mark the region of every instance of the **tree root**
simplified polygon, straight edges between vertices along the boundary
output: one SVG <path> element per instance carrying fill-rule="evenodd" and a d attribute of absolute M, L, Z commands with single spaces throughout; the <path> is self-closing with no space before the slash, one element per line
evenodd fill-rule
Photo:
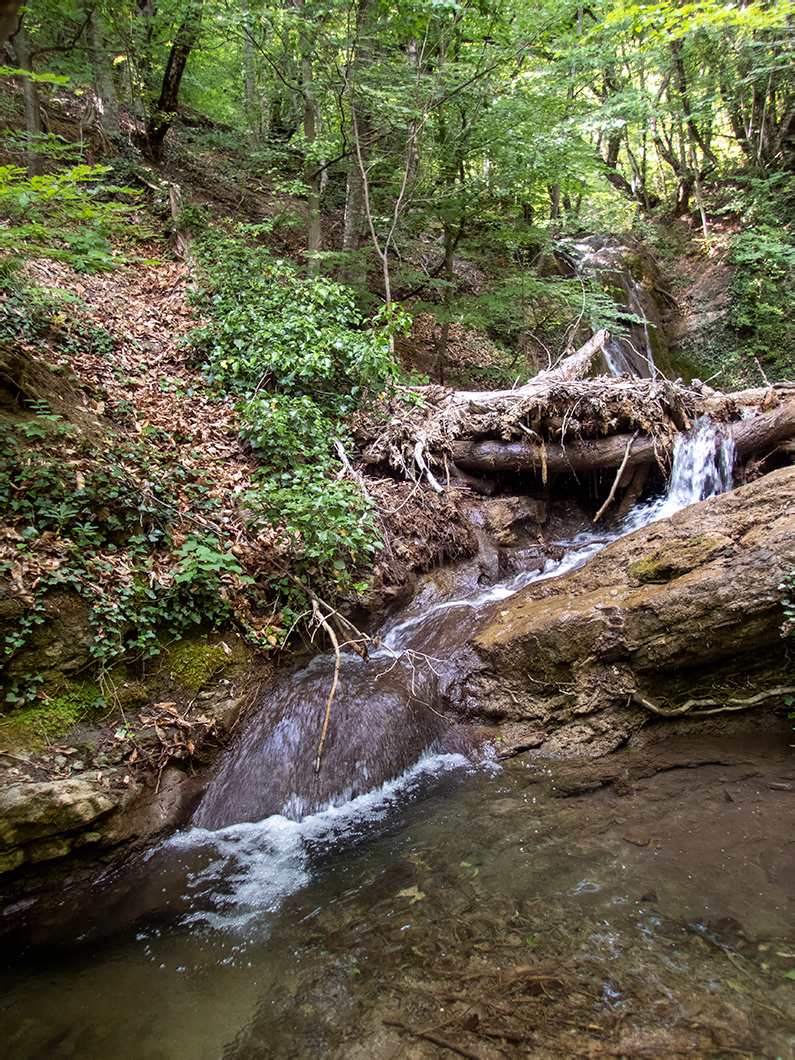
<path fill-rule="evenodd" d="M 692 716 L 705 716 L 720 713 L 744 710 L 757 705 L 768 699 L 795 694 L 795 687 L 785 686 L 767 690 L 745 699 L 738 698 L 721 700 L 715 699 L 691 699 L 677 707 L 661 707 L 636 691 L 629 699 L 656 715 L 664 717 L 676 717 L 688 714 Z"/>

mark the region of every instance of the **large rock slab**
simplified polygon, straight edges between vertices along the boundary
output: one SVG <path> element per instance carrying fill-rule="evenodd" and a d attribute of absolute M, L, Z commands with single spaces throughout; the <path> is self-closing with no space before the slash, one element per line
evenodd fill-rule
<path fill-rule="evenodd" d="M 690 700 L 704 701 L 699 710 L 737 707 L 763 690 L 795 682 L 781 639 L 782 614 L 778 584 L 795 565 L 795 468 L 784 468 L 730 493 L 696 504 L 611 544 L 579 570 L 529 587 L 492 607 L 471 642 L 479 662 L 459 693 L 466 715 L 502 724 L 513 746 L 544 746 L 544 753 L 608 753 L 652 717 L 685 713 Z"/>

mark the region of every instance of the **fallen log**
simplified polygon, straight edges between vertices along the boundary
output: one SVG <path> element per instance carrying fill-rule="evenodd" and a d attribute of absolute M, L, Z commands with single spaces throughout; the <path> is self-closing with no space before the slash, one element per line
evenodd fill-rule
<path fill-rule="evenodd" d="M 479 476 L 468 485 L 479 493 L 489 492 L 483 480 L 502 472 L 531 472 L 546 484 L 549 474 L 621 469 L 617 487 L 627 489 L 637 468 L 647 471 L 655 464 L 666 470 L 670 466 L 674 441 L 678 434 L 688 430 L 694 418 L 707 414 L 730 430 L 738 459 L 779 452 L 779 462 L 786 457 L 784 448 L 795 435 L 795 385 L 786 383 L 725 395 L 697 381 L 690 387 L 678 381 L 604 377 L 581 378 L 610 335 L 604 329 L 558 366 L 511 390 L 481 391 L 447 391 L 437 386 L 411 390 L 421 401 L 411 408 L 395 405 L 395 415 L 387 422 L 365 423 L 357 437 L 364 465 L 386 466 L 413 480 L 418 472 L 439 492 L 441 481 L 462 474 Z M 750 419 L 738 419 L 751 408 L 755 413 Z M 640 476 L 632 493 L 638 493 Z"/>
<path fill-rule="evenodd" d="M 795 401 L 788 400 L 770 411 L 761 413 L 755 417 L 740 421 L 731 425 L 731 431 L 737 456 L 741 458 L 774 446 L 795 436 Z"/>
<path fill-rule="evenodd" d="M 623 434 L 597 439 L 584 439 L 565 444 L 535 444 L 525 439 L 509 442 L 490 441 L 472 442 L 454 442 L 451 446 L 451 458 L 457 467 L 468 472 L 541 471 L 545 457 L 547 472 L 558 473 L 580 472 L 604 468 L 618 468 L 622 463 L 634 436 Z M 672 448 L 662 440 L 638 437 L 632 446 L 624 468 L 631 468 L 663 461 Z"/>
<path fill-rule="evenodd" d="M 541 473 L 544 461 L 548 472 L 567 473 L 601 469 L 618 468 L 626 458 L 625 470 L 656 463 L 664 465 L 672 450 L 672 438 L 639 436 L 626 454 L 634 435 L 616 434 L 596 439 L 577 439 L 565 444 L 535 444 L 528 439 L 505 442 L 494 440 L 453 442 L 450 446 L 450 455 L 455 466 L 467 472 L 488 473 L 531 471 Z M 785 401 L 778 408 L 729 425 L 729 431 L 734 442 L 736 455 L 741 459 L 774 447 L 795 436 L 795 401 Z"/>
<path fill-rule="evenodd" d="M 540 372 L 521 387 L 516 387 L 509 390 L 481 391 L 452 391 L 447 397 L 447 403 L 464 403 L 472 401 L 487 401 L 491 403 L 504 398 L 519 399 L 532 395 L 555 383 L 584 379 L 598 353 L 610 339 L 610 332 L 603 328 L 575 352 L 562 360 L 557 366 Z"/>

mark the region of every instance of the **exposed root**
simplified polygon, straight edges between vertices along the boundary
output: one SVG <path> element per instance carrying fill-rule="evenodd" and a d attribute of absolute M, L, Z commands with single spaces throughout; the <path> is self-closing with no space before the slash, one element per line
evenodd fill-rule
<path fill-rule="evenodd" d="M 657 705 L 653 701 L 637 692 L 631 695 L 631 700 L 658 716 L 669 717 L 677 717 L 686 714 L 693 716 L 705 716 L 713 714 L 744 710 L 757 705 L 765 700 L 795 694 L 795 687 L 785 686 L 767 690 L 745 699 L 736 698 L 730 699 L 691 699 L 676 707 L 665 707 Z"/>

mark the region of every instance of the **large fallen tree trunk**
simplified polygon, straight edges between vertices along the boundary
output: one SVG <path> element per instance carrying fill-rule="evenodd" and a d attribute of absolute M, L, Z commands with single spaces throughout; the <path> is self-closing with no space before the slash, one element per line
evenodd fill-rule
<path fill-rule="evenodd" d="M 642 439 L 622 434 L 600 439 L 573 440 L 567 445 L 548 443 L 534 444 L 527 439 L 504 443 L 495 440 L 476 442 L 454 442 L 451 446 L 451 457 L 456 466 L 466 471 L 475 472 L 535 471 L 541 473 L 545 464 L 548 472 L 558 473 L 577 472 L 603 468 L 616 468 L 621 465 L 629 448 L 629 455 L 625 467 L 629 468 L 663 459 L 668 447 L 656 444 L 653 438 Z"/>
<path fill-rule="evenodd" d="M 610 335 L 603 330 L 557 367 L 512 390 L 484 391 L 450 391 L 440 387 L 418 388 L 414 393 L 424 400 L 412 409 L 399 408 L 386 426 L 370 424 L 371 432 L 358 434 L 364 464 L 387 466 L 408 478 L 428 481 L 438 493 L 451 479 L 485 494 L 491 490 L 490 478 L 504 472 L 534 473 L 545 483 L 549 474 L 621 468 L 620 483 L 625 488 L 636 470 L 656 465 L 668 469 L 677 433 L 688 429 L 693 418 L 705 414 L 726 425 L 740 460 L 777 450 L 785 460 L 788 442 L 795 437 L 795 388 L 790 384 L 724 395 L 698 382 L 689 387 L 678 381 L 604 377 L 581 378 Z"/>
<path fill-rule="evenodd" d="M 785 441 L 795 436 L 795 400 L 791 399 L 783 402 L 779 407 L 751 418 L 740 421 L 731 425 L 731 430 L 737 456 L 743 458 Z"/>
<path fill-rule="evenodd" d="M 540 471 L 545 463 L 548 472 L 565 473 L 618 467 L 622 465 L 627 469 L 656 462 L 662 464 L 671 451 L 673 438 L 638 437 L 628 434 L 618 434 L 598 439 L 573 439 L 565 445 L 550 443 L 534 443 L 528 439 L 506 442 L 494 441 L 458 441 L 450 444 L 450 457 L 456 466 L 469 472 Z M 730 425 L 727 429 L 734 442 L 736 455 L 743 458 L 795 436 L 795 402 L 790 401 L 776 409 Z"/>

